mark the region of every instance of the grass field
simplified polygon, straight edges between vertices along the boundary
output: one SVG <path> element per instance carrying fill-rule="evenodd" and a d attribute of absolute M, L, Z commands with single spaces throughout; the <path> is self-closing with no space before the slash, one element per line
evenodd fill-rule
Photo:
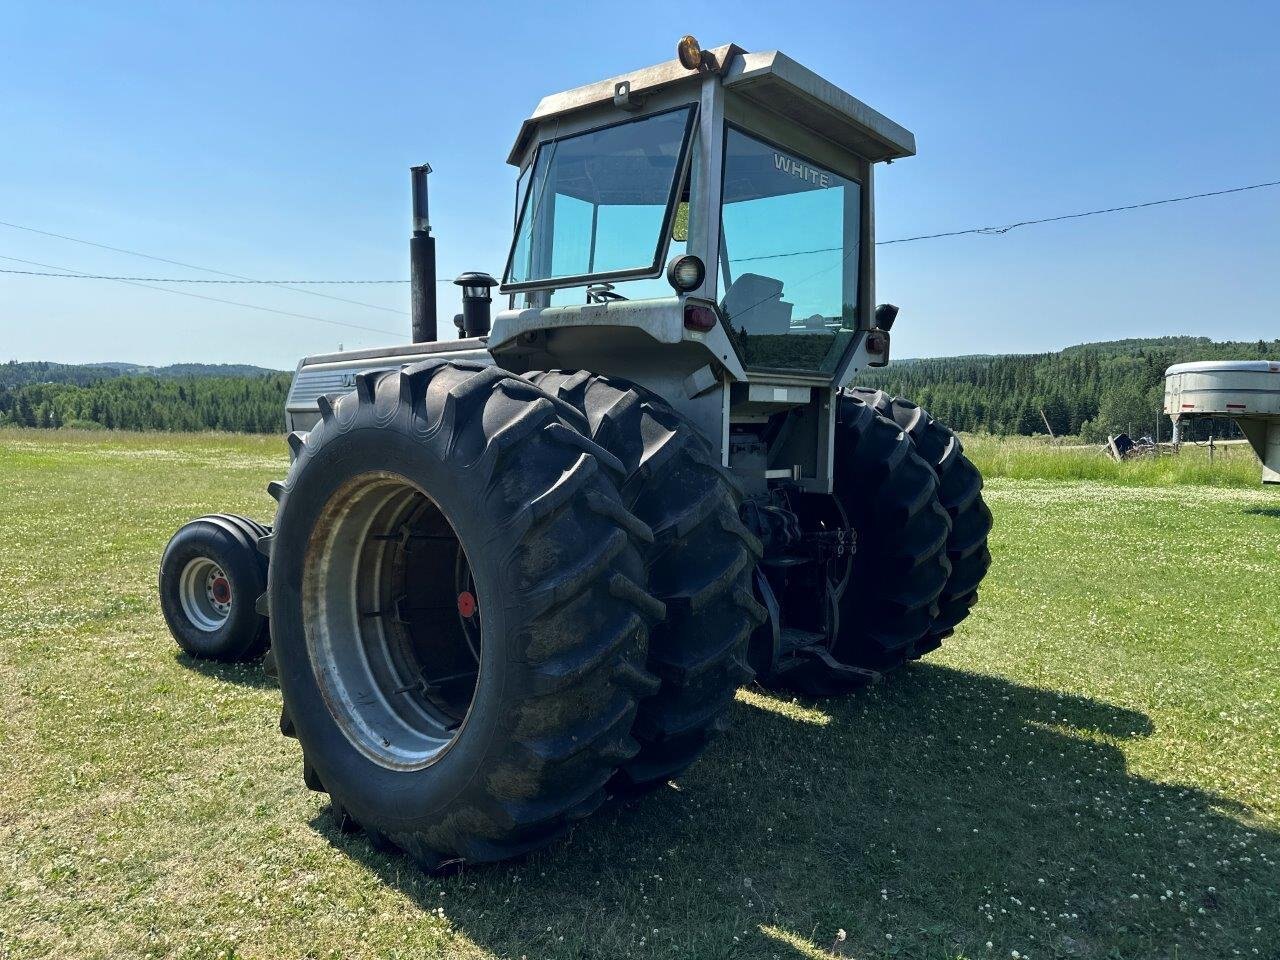
<path fill-rule="evenodd" d="M 264 484 L 284 470 L 280 438 L 0 432 L 0 957 L 636 957 L 1185 958 L 1280 957 L 1280 490 L 1248 485 L 1018 478 L 1017 457 L 977 444 L 984 464 L 1006 458 L 989 484 L 995 565 L 976 613 L 938 653 L 871 691 L 842 700 L 798 701 L 744 689 L 728 732 L 680 784 L 634 804 L 607 808 L 578 827 L 569 840 L 524 862 L 431 880 L 331 827 L 324 798 L 303 789 L 298 744 L 278 735 L 279 694 L 257 667 L 219 668 L 180 657 L 157 611 L 154 570 L 167 537 L 183 520 L 213 509 L 270 515 Z"/>
<path fill-rule="evenodd" d="M 1245 442 L 1218 443 L 1211 452 L 1207 444 L 1184 444 L 1177 455 L 1169 455 L 1165 446 L 1160 457 L 1141 457 L 1122 462 L 1115 461 L 1102 453 L 1100 445 L 1057 445 L 1042 437 L 995 437 L 987 435 L 966 435 L 964 442 L 966 451 L 988 478 L 1033 479 L 1071 481 L 1089 480 L 1128 486 L 1170 486 L 1201 485 L 1255 489 L 1261 480 L 1261 466 L 1251 447 Z"/>

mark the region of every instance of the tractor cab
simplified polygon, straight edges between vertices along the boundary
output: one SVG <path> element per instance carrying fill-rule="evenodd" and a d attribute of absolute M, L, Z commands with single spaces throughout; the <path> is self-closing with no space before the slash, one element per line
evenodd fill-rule
<path fill-rule="evenodd" d="M 627 375 L 682 405 L 710 436 L 719 438 L 728 465 L 730 443 L 724 424 L 763 423 L 773 414 L 811 405 L 814 436 L 784 455 L 794 460 L 773 466 L 806 483 L 829 490 L 828 445 L 831 391 L 846 385 L 859 368 L 888 361 L 888 334 L 874 327 L 873 164 L 914 154 L 914 135 L 781 53 L 749 53 L 732 44 L 705 51 L 687 36 L 673 61 L 544 98 L 523 125 L 508 160 L 519 169 L 514 236 L 500 286 L 511 308 L 496 316 L 488 347 L 499 362 L 514 369 L 576 366 Z"/>

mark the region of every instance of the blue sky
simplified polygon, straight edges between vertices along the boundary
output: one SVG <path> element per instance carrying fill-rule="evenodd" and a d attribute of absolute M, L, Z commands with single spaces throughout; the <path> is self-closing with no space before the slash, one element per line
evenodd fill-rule
<path fill-rule="evenodd" d="M 750 49 L 779 48 L 917 133 L 919 156 L 878 169 L 877 230 L 882 239 L 1063 213 L 1280 179 L 1280 61 L 1275 46 L 1280 17 L 1276 4 L 1100 3 L 654 3 L 626 6 L 627 16 L 583 3 L 32 4 L 5 1 L 0 15 L 0 219 L 253 277 L 406 277 L 409 164 L 432 163 L 432 210 L 442 277 L 477 268 L 499 274 L 509 241 L 514 172 L 504 161 L 520 122 L 541 95 L 668 58 L 680 33 L 693 32 L 707 47 L 732 40 Z M 894 335 L 896 357 L 1039 350 L 1090 340 L 1179 333 L 1235 338 L 1280 337 L 1280 187 L 1132 213 L 1022 229 L 1003 237 L 969 237 L 890 246 L 879 252 L 878 297 L 903 307 Z M 359 306 L 271 288 L 192 287 L 197 292 L 388 331 L 359 331 L 116 284 L 0 276 L 0 359 L 252 362 L 290 368 L 305 353 L 390 343 L 405 339 L 407 292 L 403 287 L 319 289 L 374 306 Z M 191 271 L 0 227 L 0 254 L 89 272 L 196 277 Z M 458 309 L 450 287 L 441 317 Z"/>

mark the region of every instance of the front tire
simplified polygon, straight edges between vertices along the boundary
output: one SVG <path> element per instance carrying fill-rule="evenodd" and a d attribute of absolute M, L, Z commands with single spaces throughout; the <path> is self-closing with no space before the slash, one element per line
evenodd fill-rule
<path fill-rule="evenodd" d="M 321 406 L 322 420 L 309 434 L 292 441 L 297 456 L 281 494 L 271 547 L 270 592 L 275 657 L 284 704 L 281 729 L 299 738 L 307 786 L 329 793 L 339 827 L 362 826 L 379 849 L 401 849 L 425 869 L 505 859 L 547 845 L 603 802 L 605 782 L 639 749 L 631 735 L 638 699 L 655 691 L 658 682 L 644 670 L 648 625 L 663 616 L 663 606 L 646 592 L 640 547 L 653 536 L 622 504 L 609 473 L 618 462 L 562 419 L 555 403 L 533 384 L 492 367 L 435 360 L 387 373 L 359 375 L 356 392 Z"/>
<path fill-rule="evenodd" d="M 267 563 L 257 550 L 257 541 L 269 531 L 249 518 L 226 513 L 197 518 L 181 527 L 170 540 L 161 559 L 158 588 L 161 609 L 173 638 L 186 653 L 196 658 L 230 662 L 248 661 L 260 657 L 268 644 L 268 621 L 255 610 L 256 601 L 267 589 Z"/>

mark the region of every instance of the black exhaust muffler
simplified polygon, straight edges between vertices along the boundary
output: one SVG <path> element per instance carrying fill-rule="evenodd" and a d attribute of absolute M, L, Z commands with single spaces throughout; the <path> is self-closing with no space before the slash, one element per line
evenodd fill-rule
<path fill-rule="evenodd" d="M 412 201 L 413 233 L 410 242 L 411 333 L 413 343 L 431 342 L 438 339 L 437 323 L 435 239 L 430 233 L 427 178 L 432 169 L 428 163 L 410 168 Z"/>

